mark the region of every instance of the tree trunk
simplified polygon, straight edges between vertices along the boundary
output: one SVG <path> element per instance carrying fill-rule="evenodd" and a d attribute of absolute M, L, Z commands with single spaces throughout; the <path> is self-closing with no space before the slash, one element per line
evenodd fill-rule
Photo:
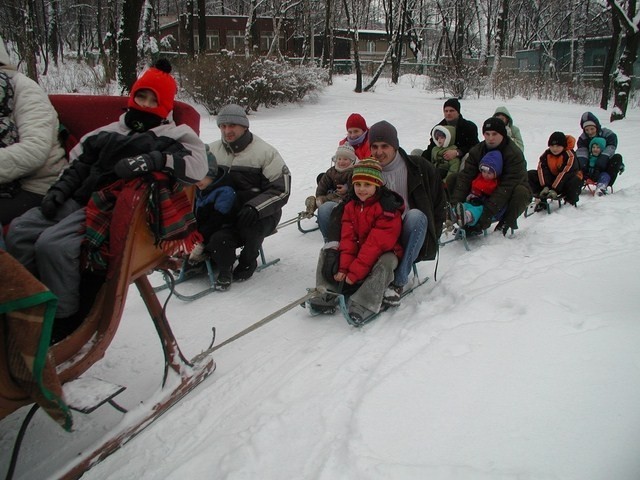
<path fill-rule="evenodd" d="M 257 0 L 251 0 L 251 3 L 249 13 L 245 27 L 244 42 L 244 54 L 247 59 L 251 56 L 252 52 L 252 28 L 255 22 L 257 5 Z"/>
<path fill-rule="evenodd" d="M 356 85 L 354 91 L 357 93 L 362 93 L 362 85 L 363 81 L 362 76 L 362 69 L 359 54 L 359 39 L 357 27 L 355 27 L 355 18 L 352 18 L 347 0 L 343 0 L 343 4 L 347 20 L 347 24 L 349 29 L 349 33 L 351 37 L 354 50 L 353 54 L 354 58 L 354 65 L 356 72 Z M 355 12 L 352 12 L 354 17 L 356 16 Z"/>
<path fill-rule="evenodd" d="M 143 4 L 144 0 L 123 0 L 122 11 L 127 13 L 122 18 L 119 38 L 118 39 L 118 80 L 120 84 L 121 94 L 128 94 L 137 77 L 137 44 L 138 27 Z"/>
<path fill-rule="evenodd" d="M 618 67 L 614 75 L 613 85 L 614 87 L 614 108 L 610 117 L 611 122 L 625 118 L 628 105 L 631 84 L 631 80 L 633 73 L 633 65 L 637 57 L 637 53 L 640 40 L 640 22 L 636 17 L 636 0 L 631 0 L 628 2 L 626 15 L 620 8 L 619 4 L 613 0 L 607 0 L 612 8 L 612 13 L 618 16 L 618 19 L 625 30 L 625 47 L 621 56 L 618 62 Z M 634 21 L 638 24 L 629 23 Z"/>
<path fill-rule="evenodd" d="M 608 104 L 611 94 L 611 74 L 619 47 L 621 32 L 621 26 L 617 16 L 612 13 L 612 24 L 613 30 L 606 57 L 603 69 L 602 79 L 603 85 L 600 107 L 605 110 L 608 108 Z"/>
<path fill-rule="evenodd" d="M 59 17 L 58 13 L 59 9 L 59 4 L 58 0 L 53 0 L 49 3 L 48 24 L 49 22 L 48 41 L 48 47 L 55 65 L 57 66 L 60 52 L 59 33 Z"/>
<path fill-rule="evenodd" d="M 203 53 L 207 49 L 206 24 L 206 4 L 205 0 L 197 0 L 198 20 L 198 37 L 199 39 L 197 49 L 197 53 Z"/>

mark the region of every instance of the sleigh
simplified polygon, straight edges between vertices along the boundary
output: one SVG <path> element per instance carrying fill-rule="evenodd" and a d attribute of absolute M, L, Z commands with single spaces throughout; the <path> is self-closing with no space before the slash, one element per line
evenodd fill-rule
<path fill-rule="evenodd" d="M 146 276 L 154 270 L 168 266 L 169 257 L 154 245 L 154 239 L 146 221 L 147 196 L 141 191 L 133 208 L 120 262 L 114 266 L 113 273 L 98 287 L 94 301 L 80 326 L 67 337 L 49 348 L 63 390 L 103 357 L 117 331 L 126 301 L 129 286 L 134 283 L 143 299 L 157 332 L 164 355 L 164 368 L 163 387 L 156 403 L 137 415 L 134 422 L 104 442 L 79 456 L 64 478 L 74 478 L 118 448 L 165 411 L 214 371 L 215 363 L 206 351 L 189 361 L 183 356 L 160 304 Z M 79 139 L 86 133 L 118 119 L 126 107 L 128 97 L 118 97 L 67 95 L 50 95 L 51 102 L 58 112 L 61 124 L 70 132 L 70 139 Z M 12 378 L 8 363 L 5 330 L 0 328 L 0 420 L 22 406 L 33 403 L 33 399 Z M 175 101 L 174 120 L 179 124 L 185 123 L 199 132 L 199 115 L 190 105 Z M 170 375 L 173 381 L 166 381 Z"/>

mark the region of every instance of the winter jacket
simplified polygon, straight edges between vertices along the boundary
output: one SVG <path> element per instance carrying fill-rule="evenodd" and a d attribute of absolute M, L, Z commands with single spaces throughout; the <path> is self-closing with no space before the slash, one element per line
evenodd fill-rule
<path fill-rule="evenodd" d="M 275 148 L 248 130 L 244 135 L 233 144 L 228 144 L 220 140 L 213 142 L 209 146 L 219 165 L 228 168 L 230 176 L 236 191 L 237 203 L 239 207 L 249 205 L 257 211 L 260 219 L 273 216 L 278 223 L 282 213 L 282 207 L 287 203 L 290 194 L 291 180 L 290 173 L 282 157 Z"/>
<path fill-rule="evenodd" d="M 460 159 L 466 155 L 472 147 L 478 144 L 478 130 L 475 123 L 465 119 L 460 115 L 455 126 L 455 144 L 460 152 L 459 157 Z M 425 158 L 429 160 L 432 158 L 431 151 L 436 146 L 431 137 L 429 145 L 422 155 Z M 444 118 L 438 125 L 446 126 L 449 125 Z"/>
<path fill-rule="evenodd" d="M 596 126 L 596 137 L 604 137 L 606 145 L 604 149 L 599 157 L 597 165 L 598 170 L 603 172 L 607 170 L 607 166 L 609 161 L 616 152 L 618 142 L 617 135 L 609 129 L 601 127 L 599 120 L 590 112 L 585 112 L 581 118 L 581 127 L 587 121 L 593 121 Z M 580 168 L 584 171 L 587 166 L 590 153 L 589 146 L 592 137 L 590 137 L 584 132 L 578 137 L 576 156 L 579 162 Z"/>
<path fill-rule="evenodd" d="M 218 174 L 214 181 L 204 190 L 197 190 L 195 204 L 195 213 L 198 229 L 204 238 L 204 243 L 208 243 L 210 236 L 225 225 L 233 224 L 234 221 L 236 194 L 231 182 L 230 176 L 225 167 L 218 167 Z"/>
<path fill-rule="evenodd" d="M 399 241 L 402 229 L 402 213 L 404 209 L 404 201 L 400 196 L 384 187 L 380 187 L 379 193 L 363 202 L 353 195 L 352 199 L 345 204 L 342 217 L 341 236 L 339 247 L 340 254 L 339 271 L 346 274 L 347 278 L 353 283 L 362 282 L 367 276 L 382 254 L 386 252 L 393 252 L 398 258 L 402 258 L 402 247 Z"/>
<path fill-rule="evenodd" d="M 422 157 L 408 155 L 401 147 L 398 151 L 401 157 L 405 161 L 407 169 L 408 195 L 409 208 L 416 208 L 424 212 L 428 220 L 428 230 L 419 255 L 416 261 L 431 260 L 435 259 L 438 248 L 446 213 L 446 202 L 443 184 L 434 166 Z"/>
<path fill-rule="evenodd" d="M 172 172 L 175 177 L 185 183 L 193 184 L 205 177 L 208 170 L 207 158 L 204 145 L 194 131 L 187 125 L 178 126 L 171 120 L 157 127 L 142 133 L 134 132 L 124 124 L 124 113 L 118 121 L 99 128 L 85 135 L 70 153 L 70 165 L 51 188 L 63 192 L 65 198 L 72 198 L 82 205 L 86 205 L 92 193 L 118 180 L 113 168 L 120 159 L 132 157 L 153 152 L 160 152 L 165 158 L 166 163 L 163 170 Z"/>
<path fill-rule="evenodd" d="M 11 80 L 14 93 L 14 101 L 11 119 L 17 128 L 19 136 L 19 141 L 0 150 L 0 184 L 7 183 L 19 179 L 23 190 L 43 196 L 48 189 L 56 180 L 59 174 L 67 165 L 64 150 L 58 138 L 58 116 L 47 95 L 38 84 L 9 65 L 10 60 L 3 45 L 0 49 L 0 68 Z"/>
<path fill-rule="evenodd" d="M 431 139 L 434 143 L 434 147 L 432 148 L 430 161 L 439 169 L 446 170 L 448 174 L 453 173 L 457 173 L 460 167 L 461 160 L 458 156 L 452 160 L 448 161 L 444 159 L 443 155 L 446 151 L 457 150 L 456 139 L 456 127 L 436 125 L 433 129 L 431 135 Z M 442 147 L 436 145 L 434 135 L 437 130 L 445 134 L 445 140 Z"/>
<path fill-rule="evenodd" d="M 471 183 L 471 191 L 470 196 L 473 198 L 482 198 L 490 196 L 494 192 L 497 187 L 499 182 L 498 178 L 488 179 L 484 178 L 483 173 L 479 173 Z M 470 200 L 469 196 L 466 200 Z"/>
<path fill-rule="evenodd" d="M 354 151 L 358 159 L 360 160 L 371 157 L 371 153 L 370 148 L 368 131 L 367 131 L 364 138 L 360 144 L 356 145 L 351 145 L 354 149 Z M 342 145 L 348 141 L 346 137 L 340 141 L 338 145 Z"/>
<path fill-rule="evenodd" d="M 573 176 L 578 175 L 580 171 L 578 163 L 573 152 L 575 144 L 575 138 L 570 135 L 566 135 L 567 141 L 567 148 L 559 155 L 554 155 L 548 148 L 540 157 L 537 169 L 538 179 L 541 187 L 547 187 L 554 190 L 559 193 L 563 193 L 564 186 L 567 180 Z"/>
<path fill-rule="evenodd" d="M 333 166 L 321 177 L 316 190 L 316 200 L 319 205 L 328 201 L 333 201 L 338 202 L 343 200 L 343 196 L 339 195 L 336 191 L 337 185 L 345 185 L 350 186 L 353 169 L 349 168 L 341 172 L 340 172 Z"/>
<path fill-rule="evenodd" d="M 513 124 L 513 119 L 507 108 L 505 106 L 501 106 L 495 109 L 494 116 L 498 114 L 504 115 L 508 120 L 506 127 L 508 135 L 517 146 L 524 152 L 524 145 L 522 137 L 519 128 Z"/>
<path fill-rule="evenodd" d="M 501 153 L 503 160 L 503 168 L 498 187 L 494 191 L 485 201 L 482 215 L 477 223 L 484 228 L 490 225 L 492 218 L 506 206 L 510 200 L 514 189 L 520 184 L 530 190 L 527 177 L 526 162 L 522 151 L 513 142 L 510 138 L 505 137 L 503 141 L 497 148 Z M 479 163 L 487 152 L 486 142 L 483 141 L 471 149 L 463 167 L 458 174 L 456 184 L 451 196 L 451 203 L 463 203 L 471 190 L 471 183 L 479 172 Z"/>

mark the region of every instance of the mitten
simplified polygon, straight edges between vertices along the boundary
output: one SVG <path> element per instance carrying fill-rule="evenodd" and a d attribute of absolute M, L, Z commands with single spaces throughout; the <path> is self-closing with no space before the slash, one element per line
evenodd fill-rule
<path fill-rule="evenodd" d="M 339 264 L 339 251 L 333 248 L 329 248 L 324 250 L 325 253 L 324 260 L 322 267 L 322 274 L 325 279 L 329 282 L 334 282 L 334 275 L 338 272 Z"/>
<path fill-rule="evenodd" d="M 163 169 L 165 165 L 165 157 L 160 151 L 154 151 L 147 154 L 143 154 L 133 157 L 124 158 L 118 161 L 114 167 L 114 171 L 121 179 L 130 179 L 137 176 L 140 176 L 152 171 L 158 171 Z"/>
<path fill-rule="evenodd" d="M 259 217 L 257 210 L 253 207 L 248 205 L 244 205 L 240 210 L 237 215 L 236 223 L 238 227 L 243 228 L 247 227 L 252 225 L 258 221 Z"/>
<path fill-rule="evenodd" d="M 51 219 L 56 215 L 58 209 L 62 206 L 66 199 L 65 194 L 61 191 L 57 189 L 50 189 L 46 194 L 41 203 L 41 209 L 42 213 L 46 218 Z"/>
<path fill-rule="evenodd" d="M 548 197 L 552 200 L 556 200 L 558 197 L 558 193 L 554 190 L 552 189 L 548 191 Z"/>
<path fill-rule="evenodd" d="M 539 197 L 543 199 L 545 199 L 549 194 L 550 190 L 548 187 L 544 187 L 540 193 L 539 192 Z"/>

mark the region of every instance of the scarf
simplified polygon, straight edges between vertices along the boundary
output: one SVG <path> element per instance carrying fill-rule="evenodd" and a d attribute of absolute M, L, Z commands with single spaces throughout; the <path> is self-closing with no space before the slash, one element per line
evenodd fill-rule
<path fill-rule="evenodd" d="M 112 276 L 123 252 L 130 226 L 132 213 L 139 202 L 148 198 L 147 222 L 154 236 L 154 245 L 170 256 L 186 254 L 192 250 L 195 244 L 203 240 L 197 230 L 191 203 L 181 183 L 169 178 L 166 174 L 158 172 L 153 173 L 127 181 L 121 179 L 101 190 L 93 193 L 86 208 L 86 230 L 83 245 L 82 264 L 85 269 L 107 270 L 107 279 Z"/>
<path fill-rule="evenodd" d="M 361 135 L 355 139 L 352 139 L 348 137 L 346 137 L 347 142 L 350 146 L 355 147 L 360 145 L 364 140 L 368 132 L 368 131 L 365 130 L 362 135 Z"/>

